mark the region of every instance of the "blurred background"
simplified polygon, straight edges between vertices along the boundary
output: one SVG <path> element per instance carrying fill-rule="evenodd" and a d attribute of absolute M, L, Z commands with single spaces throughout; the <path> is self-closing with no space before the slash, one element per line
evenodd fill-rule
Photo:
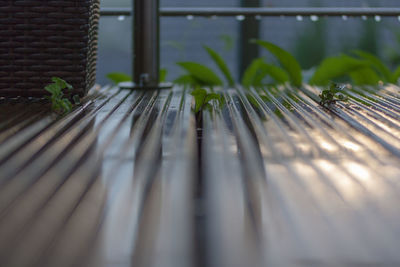
<path fill-rule="evenodd" d="M 256 45 L 246 45 L 248 41 L 246 34 L 250 29 L 243 30 L 242 26 L 246 20 L 252 20 L 259 25 L 259 38 L 276 44 L 291 52 L 300 63 L 304 70 L 311 69 L 320 63 L 323 58 L 358 49 L 370 52 L 380 57 L 390 66 L 397 66 L 400 62 L 400 17 L 340 17 L 334 18 L 306 17 L 295 17 L 249 18 L 241 17 L 223 18 L 215 17 L 205 18 L 188 16 L 181 18 L 161 17 L 161 67 L 167 69 L 167 80 L 172 81 L 183 72 L 175 63 L 181 61 L 195 61 L 216 69 L 204 50 L 203 45 L 209 46 L 217 51 L 227 62 L 232 72 L 238 77 L 253 56 L 257 49 Z M 102 86 L 110 82 L 105 77 L 108 72 L 123 72 L 128 74 L 132 73 L 131 58 L 131 17 L 102 17 L 100 22 L 99 43 L 99 54 L 97 80 Z M 237 7 L 257 3 L 263 7 L 399 7 L 400 0 L 246 0 L 160 0 L 161 7 Z M 132 0 L 101 0 L 102 7 L 130 7 Z M 264 51 L 259 50 L 262 56 Z"/>

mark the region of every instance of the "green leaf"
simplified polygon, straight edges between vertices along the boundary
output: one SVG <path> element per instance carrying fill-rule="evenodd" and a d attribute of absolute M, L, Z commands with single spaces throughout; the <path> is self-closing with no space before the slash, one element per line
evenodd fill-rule
<path fill-rule="evenodd" d="M 210 111 L 212 111 L 213 107 L 211 104 L 207 103 L 206 102 L 203 106 L 202 110 L 203 108 L 203 110 L 206 109 Z"/>
<path fill-rule="evenodd" d="M 394 72 L 392 76 L 392 83 L 397 84 L 398 82 L 399 77 L 400 79 L 400 65 Z"/>
<path fill-rule="evenodd" d="M 71 85 L 64 80 L 60 78 L 56 77 L 52 77 L 51 79 L 56 86 L 61 90 L 66 88 L 70 90 L 74 89 L 73 88 L 72 85 Z"/>
<path fill-rule="evenodd" d="M 263 63 L 262 66 L 263 70 L 269 75 L 279 84 L 283 84 L 289 81 L 289 76 L 287 72 L 281 68 L 280 67 L 269 64 Z"/>
<path fill-rule="evenodd" d="M 286 71 L 279 67 L 270 64 L 266 64 L 262 58 L 254 59 L 245 71 L 242 80 L 242 85 L 246 88 L 253 86 L 262 86 L 262 80 L 269 74 L 277 83 L 281 84 L 285 83 L 289 81 L 289 77 Z"/>
<path fill-rule="evenodd" d="M 65 98 L 61 100 L 60 103 L 63 108 L 65 114 L 66 113 L 67 113 L 71 111 L 73 106 L 71 102 L 67 99 L 66 100 Z"/>
<path fill-rule="evenodd" d="M 115 84 L 118 84 L 122 82 L 128 82 L 132 81 L 132 77 L 124 73 L 116 72 L 111 72 L 113 73 L 109 73 L 105 76 Z"/>
<path fill-rule="evenodd" d="M 46 100 L 47 99 L 51 101 L 53 111 L 58 112 L 66 113 L 71 111 L 73 106 L 71 102 L 66 98 L 63 98 L 64 92 L 63 94 L 63 89 L 73 90 L 73 86 L 69 84 L 64 80 L 58 77 L 54 77 L 51 79 L 53 83 L 52 83 L 48 85 L 43 88 L 51 94 L 50 96 L 46 96 Z"/>
<path fill-rule="evenodd" d="M 204 46 L 204 48 L 216 64 L 221 71 L 225 77 L 230 87 L 234 86 L 234 80 L 230 72 L 230 71 L 222 57 L 215 51 L 209 47 L 208 46 Z"/>
<path fill-rule="evenodd" d="M 329 85 L 330 81 L 336 78 L 347 75 L 358 70 L 368 67 L 370 64 L 366 61 L 353 58 L 346 55 L 342 55 L 337 57 L 330 57 L 325 59 L 316 70 L 314 74 L 308 83 L 315 85 Z"/>
<path fill-rule="evenodd" d="M 44 89 L 50 93 L 54 95 L 59 94 L 60 94 L 61 90 L 61 88 L 55 83 L 51 84 L 50 84 L 46 86 L 45 87 Z"/>
<path fill-rule="evenodd" d="M 165 82 L 166 82 L 167 70 L 168 69 L 163 68 L 161 69 L 160 70 L 159 79 L 160 83 Z"/>
<path fill-rule="evenodd" d="M 202 89 L 196 89 L 191 92 L 191 95 L 196 97 L 197 96 L 203 96 L 207 95 L 207 90 L 205 89 L 200 88 Z"/>
<path fill-rule="evenodd" d="M 205 108 L 212 108 L 212 106 L 208 103 L 213 100 L 217 100 L 219 104 L 219 107 L 222 108 L 224 101 L 221 95 L 216 93 L 209 93 L 204 89 L 200 89 L 200 88 L 193 91 L 192 91 L 191 95 L 194 96 L 195 102 L 195 113 L 197 113 Z"/>
<path fill-rule="evenodd" d="M 356 50 L 352 52 L 354 53 L 361 58 L 366 60 L 370 63 L 373 68 L 381 74 L 381 79 L 386 82 L 393 82 L 392 79 L 392 74 L 390 70 L 379 58 L 372 54 L 371 53 L 359 50 Z"/>
<path fill-rule="evenodd" d="M 203 85 L 210 86 L 220 86 L 223 84 L 221 80 L 219 78 L 212 70 L 205 66 L 198 63 L 192 62 L 178 62 L 177 64 L 183 68 L 184 69 L 198 81 Z"/>
<path fill-rule="evenodd" d="M 219 94 L 215 93 L 211 93 L 207 94 L 204 100 L 204 103 L 208 103 L 212 100 L 217 100 L 219 103 L 221 100 L 221 96 Z"/>
<path fill-rule="evenodd" d="M 373 69 L 369 68 L 364 68 L 350 73 L 350 76 L 355 84 L 358 85 L 377 85 L 381 79 L 378 75 Z"/>
<path fill-rule="evenodd" d="M 202 108 L 205 102 L 206 97 L 207 95 L 207 91 L 204 89 L 195 89 L 191 94 L 193 97 L 194 95 L 195 103 L 195 112 L 198 113 Z"/>
<path fill-rule="evenodd" d="M 52 109 L 55 111 L 59 111 L 57 110 L 61 109 L 61 107 L 58 101 L 57 100 L 53 100 L 52 98 Z"/>
<path fill-rule="evenodd" d="M 291 83 L 295 86 L 301 86 L 302 84 L 302 79 L 301 68 L 297 60 L 290 53 L 275 45 L 269 42 L 264 41 L 260 40 L 255 40 L 251 41 L 265 48 L 276 57 L 282 66 L 287 72 L 289 76 L 290 80 Z"/>
<path fill-rule="evenodd" d="M 173 81 L 175 82 L 173 83 L 186 86 L 200 86 L 200 83 L 202 82 L 197 81 L 193 76 L 189 74 L 184 74 L 186 75 L 182 75 Z"/>
<path fill-rule="evenodd" d="M 261 109 L 260 105 L 256 99 L 255 97 L 250 94 L 246 94 L 246 97 L 251 104 L 251 105 L 257 109 Z"/>
<path fill-rule="evenodd" d="M 256 84 L 256 80 L 257 76 L 260 76 L 260 72 L 262 71 L 262 65 L 264 62 L 262 58 L 257 58 L 259 59 L 254 59 L 246 69 L 243 75 L 241 83 L 245 88 L 248 88 L 252 86 L 259 86 L 259 84 Z M 262 76 L 258 79 L 263 79 L 267 74 L 265 73 L 263 77 Z"/>
<path fill-rule="evenodd" d="M 349 98 L 345 95 L 342 87 L 335 83 L 331 83 L 331 85 L 326 89 L 322 90 L 321 94 L 319 94 L 320 101 L 319 104 L 326 107 L 339 101 L 347 102 Z"/>

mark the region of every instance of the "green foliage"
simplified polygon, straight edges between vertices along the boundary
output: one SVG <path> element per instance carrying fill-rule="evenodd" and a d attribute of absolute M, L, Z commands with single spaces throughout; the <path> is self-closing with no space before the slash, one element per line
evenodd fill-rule
<path fill-rule="evenodd" d="M 302 76 L 301 72 L 302 72 L 301 68 L 297 60 L 288 52 L 276 45 L 272 44 L 272 43 L 260 40 L 254 40 L 251 42 L 253 42 L 263 47 L 276 57 L 283 68 L 287 73 L 289 77 L 291 83 L 295 86 L 301 86 L 302 84 Z"/>
<path fill-rule="evenodd" d="M 359 50 L 354 50 L 353 54 L 358 57 L 354 57 L 347 55 L 342 55 L 325 59 L 317 69 L 309 82 L 310 84 L 319 85 L 327 85 L 332 80 L 343 77 L 350 77 L 353 83 L 357 85 L 376 85 L 380 82 L 393 83 L 397 83 L 397 81 L 400 76 L 400 70 L 391 71 L 389 67 L 387 67 L 383 61 L 371 53 Z"/>
<path fill-rule="evenodd" d="M 334 80 L 334 79 L 351 73 L 369 67 L 370 63 L 364 60 L 356 59 L 346 55 L 342 55 L 337 57 L 330 57 L 324 60 L 321 64 L 316 70 L 314 74 L 308 83 L 315 85 L 328 85 L 330 81 Z"/>
<path fill-rule="evenodd" d="M 352 80 L 355 85 L 374 85 L 378 84 L 381 79 L 380 78 L 376 72 L 371 68 L 362 68 L 362 69 L 355 71 L 354 71 L 349 74 Z"/>
<path fill-rule="evenodd" d="M 289 81 L 290 79 L 290 78 L 287 72 L 281 68 L 277 66 L 269 64 L 263 63 L 261 66 L 265 72 L 269 75 L 279 84 L 283 84 Z"/>
<path fill-rule="evenodd" d="M 319 96 L 321 100 L 320 101 L 320 105 L 324 106 L 328 106 L 337 102 L 338 101 L 348 101 L 348 97 L 346 96 L 342 93 L 342 89 L 338 84 L 334 83 L 332 83 L 328 89 L 323 90 Z"/>
<path fill-rule="evenodd" d="M 359 50 L 356 50 L 352 52 L 355 54 L 362 59 L 363 59 L 369 62 L 371 66 L 375 71 L 379 73 L 379 75 L 382 81 L 387 82 L 393 82 L 393 75 L 389 68 L 377 57 L 371 53 Z"/>
<path fill-rule="evenodd" d="M 186 75 L 181 75 L 181 76 L 174 80 L 174 83 L 179 85 L 190 86 L 195 88 L 198 87 L 200 82 L 193 77 L 193 76 L 189 74 L 184 74 Z"/>
<path fill-rule="evenodd" d="M 209 68 L 205 66 L 195 62 L 178 62 L 177 64 L 184 69 L 187 73 L 185 78 L 179 77 L 176 81 L 175 79 L 175 83 L 181 84 L 185 84 L 184 82 L 188 81 L 192 82 L 197 86 L 221 86 L 224 84 L 223 83 L 217 75 Z M 186 77 L 188 73 L 192 77 L 190 78 Z"/>
<path fill-rule="evenodd" d="M 296 76 L 293 71 L 298 65 L 295 59 L 290 54 L 276 46 L 271 44 L 271 50 L 275 53 L 282 63 L 283 66 L 285 63 L 289 71 L 286 70 L 274 65 L 265 63 L 263 58 L 254 59 L 245 71 L 242 78 L 242 85 L 246 88 L 253 86 L 261 86 L 265 78 L 269 76 L 277 83 L 281 84 L 299 78 L 291 78 L 290 74 L 292 73 L 292 77 Z M 224 85 L 222 81 L 214 71 L 203 65 L 193 62 L 179 62 L 178 65 L 185 69 L 186 73 L 175 80 L 174 82 L 178 84 L 187 85 L 197 88 L 204 86 L 219 86 Z M 224 76 L 228 86 L 234 86 L 234 79 L 226 63 L 218 53 L 209 47 L 204 46 L 204 48 L 213 61 L 214 61 Z M 289 66 L 295 62 L 295 68 Z M 300 83 L 296 83 L 301 85 L 301 69 L 300 72 Z"/>
<path fill-rule="evenodd" d="M 397 84 L 398 80 L 400 77 L 400 65 L 393 73 L 393 78 L 392 76 L 393 82 L 393 83 Z"/>
<path fill-rule="evenodd" d="M 234 86 L 234 80 L 227 65 L 223 59 L 219 54 L 209 47 L 208 46 L 204 46 L 204 48 L 212 59 L 216 64 L 217 66 L 221 71 L 225 77 L 230 87 Z"/>
<path fill-rule="evenodd" d="M 242 85 L 246 88 L 253 86 L 262 86 L 262 81 L 266 76 L 270 75 L 277 83 L 282 84 L 289 81 L 289 77 L 287 73 L 279 67 L 270 64 L 266 64 L 262 58 L 254 59 L 245 71 L 243 75 L 242 81 Z"/>
<path fill-rule="evenodd" d="M 105 76 L 115 84 L 118 84 L 122 82 L 128 82 L 132 81 L 132 77 L 124 73 L 118 72 L 111 72 L 113 73 L 109 73 Z"/>
<path fill-rule="evenodd" d="M 260 58 L 253 60 L 251 64 L 248 66 L 243 75 L 241 83 L 245 88 L 247 88 L 251 86 L 261 86 L 260 81 L 267 75 L 266 73 L 262 71 L 262 65 L 264 62 L 264 60 Z"/>
<path fill-rule="evenodd" d="M 168 73 L 167 69 L 163 68 L 161 70 L 160 68 L 159 80 L 161 83 L 164 82 L 166 82 L 166 78 Z"/>
<path fill-rule="evenodd" d="M 376 85 L 381 82 L 396 83 L 400 77 L 400 67 L 392 72 L 388 66 L 376 56 L 368 52 L 359 50 L 354 50 L 351 55 L 344 54 L 337 56 L 324 59 L 316 69 L 308 82 L 313 85 L 326 86 L 332 81 L 346 81 L 351 79 L 354 84 L 359 85 Z M 257 44 L 268 50 L 277 60 L 280 66 L 268 63 L 262 58 L 258 58 L 254 59 L 244 72 L 240 82 L 245 89 L 253 86 L 257 87 L 265 85 L 268 77 L 272 79 L 274 84 L 283 84 L 289 82 L 295 86 L 301 86 L 303 80 L 301 67 L 295 58 L 288 52 L 272 43 L 260 40 L 252 40 L 252 42 Z M 175 83 L 189 85 L 195 88 L 199 88 L 205 86 L 222 86 L 224 83 L 214 71 L 206 66 L 193 62 L 181 62 L 176 63 L 184 69 L 186 73 L 175 80 Z M 218 53 L 209 47 L 205 46 L 203 47 L 222 73 L 229 87 L 234 86 L 234 79 L 226 63 Z"/>
<path fill-rule="evenodd" d="M 223 104 L 223 99 L 222 95 L 215 93 L 208 93 L 207 90 L 198 88 L 193 91 L 192 91 L 191 95 L 194 97 L 195 101 L 195 113 L 199 112 L 205 108 L 211 108 L 211 106 L 209 102 L 216 99 L 221 107 Z"/>
<path fill-rule="evenodd" d="M 64 98 L 64 95 L 63 90 L 66 89 L 70 91 L 72 91 L 73 87 L 68 83 L 62 79 L 57 77 L 54 77 L 51 79 L 53 83 L 50 84 L 44 87 L 45 90 L 50 93 L 50 96 L 46 96 L 46 98 L 50 101 L 51 101 L 52 106 L 52 110 L 58 113 L 67 113 L 71 111 L 73 107 L 72 103 L 66 98 Z M 75 103 L 79 97 L 77 96 L 73 96 Z"/>

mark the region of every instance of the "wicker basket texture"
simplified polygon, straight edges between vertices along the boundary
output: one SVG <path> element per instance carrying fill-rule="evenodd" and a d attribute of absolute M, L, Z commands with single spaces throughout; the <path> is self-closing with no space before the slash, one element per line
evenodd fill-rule
<path fill-rule="evenodd" d="M 46 93 L 43 88 L 46 84 L 50 83 L 51 77 L 60 77 L 74 86 L 74 94 L 85 95 L 89 88 L 93 86 L 96 74 L 97 38 L 100 5 L 98 0 L 1 0 L 0 5 L 0 96 L 14 97 L 19 96 L 40 96 Z"/>

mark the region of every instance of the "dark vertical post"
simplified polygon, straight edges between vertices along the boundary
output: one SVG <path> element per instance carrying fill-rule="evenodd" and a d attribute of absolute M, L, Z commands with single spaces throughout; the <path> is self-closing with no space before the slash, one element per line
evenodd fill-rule
<path fill-rule="evenodd" d="M 134 81 L 138 87 L 157 87 L 159 82 L 159 4 L 159 0 L 133 0 L 133 15 L 134 13 L 133 26 L 134 31 L 133 38 L 133 75 Z"/>
<path fill-rule="evenodd" d="M 240 55 L 239 60 L 239 77 L 243 77 L 242 76 L 246 68 L 251 62 L 255 58 L 259 56 L 259 49 L 256 45 L 248 43 L 250 39 L 259 39 L 259 20 L 253 17 L 246 17 L 246 19 L 240 23 L 240 28 L 239 51 Z M 260 7 L 260 0 L 241 0 L 241 7 Z"/>

